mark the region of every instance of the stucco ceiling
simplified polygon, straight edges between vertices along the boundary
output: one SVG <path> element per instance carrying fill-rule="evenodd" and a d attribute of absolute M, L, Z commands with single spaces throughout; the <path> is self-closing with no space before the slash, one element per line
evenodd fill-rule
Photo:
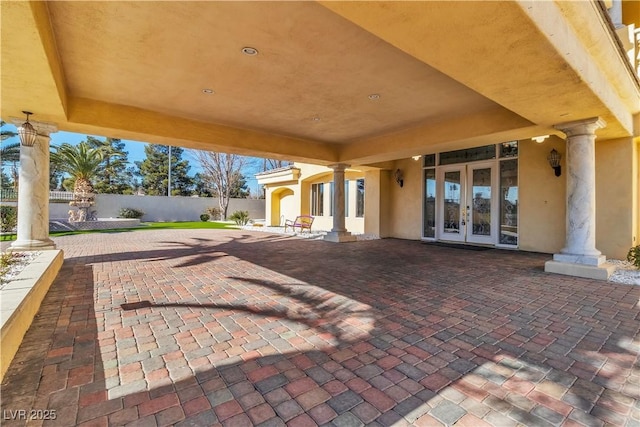
<path fill-rule="evenodd" d="M 520 4 L 496 2 L 327 2 L 159 2 L 61 1 L 44 3 L 2 2 L 2 115 L 5 120 L 26 109 L 36 113 L 32 118 L 52 122 L 60 129 L 193 147 L 327 163 L 338 161 L 381 161 L 426 152 L 431 146 L 496 142 L 552 131 L 553 123 L 605 114 L 618 134 L 626 132 L 614 109 L 579 78 Z M 547 70 L 527 67 L 545 57 Z M 254 57 L 242 53 L 243 46 L 259 50 Z M 583 96 L 581 105 L 575 105 L 575 90 Z"/>
<path fill-rule="evenodd" d="M 461 110 L 475 112 L 497 107 L 494 103 L 328 10 L 316 3 L 182 2 L 142 2 L 126 9 L 126 18 L 122 19 L 123 6 L 119 2 L 54 2 L 49 7 L 62 63 L 71 96 L 100 99 L 105 102 L 132 106 L 176 116 L 331 142 L 341 143 L 429 121 L 451 117 Z M 241 53 L 245 46 L 255 47 L 259 53 L 252 57 Z M 210 96 L 202 92 L 207 88 L 216 92 Z M 380 95 L 379 99 L 369 100 L 371 94 Z M 75 25 L 78 16 L 82 16 L 81 25 Z"/>

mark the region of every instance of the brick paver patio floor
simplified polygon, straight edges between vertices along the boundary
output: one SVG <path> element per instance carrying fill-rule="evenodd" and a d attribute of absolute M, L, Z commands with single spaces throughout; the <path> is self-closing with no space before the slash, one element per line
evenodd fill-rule
<path fill-rule="evenodd" d="M 234 426 L 378 426 L 515 426 L 604 426 L 636 426 L 640 424 L 638 349 L 640 287 L 547 274 L 541 269 L 548 255 L 495 250 L 473 251 L 392 239 L 339 244 L 245 231 L 197 230 L 170 230 L 70 236 L 54 239 L 67 258 L 2 385 L 2 425 L 40 425 L 43 420 L 16 420 L 16 411 L 25 410 L 38 418 L 55 412 L 56 420 L 44 421 L 44 425 Z"/>

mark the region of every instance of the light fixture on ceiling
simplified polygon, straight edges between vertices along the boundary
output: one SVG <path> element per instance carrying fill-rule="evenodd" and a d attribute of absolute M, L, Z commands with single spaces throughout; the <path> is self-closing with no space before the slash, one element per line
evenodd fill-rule
<path fill-rule="evenodd" d="M 561 155 L 557 150 L 554 149 L 553 148 L 547 158 L 548 161 L 551 167 L 554 169 L 555 175 L 557 177 L 561 176 L 561 171 L 560 160 L 562 156 Z"/>
<path fill-rule="evenodd" d="M 35 145 L 37 138 L 37 132 L 35 128 L 29 122 L 29 115 L 32 115 L 33 113 L 26 111 L 22 111 L 26 116 L 26 122 L 21 125 L 17 130 L 21 144 L 22 145 L 28 147 L 32 147 Z"/>
<path fill-rule="evenodd" d="M 315 122 L 319 122 L 321 119 L 321 118 L 317 116 L 313 116 L 311 120 Z"/>
<path fill-rule="evenodd" d="M 255 56 L 258 54 L 258 50 L 256 48 L 250 47 L 243 47 L 241 51 L 246 55 L 251 56 Z"/>
<path fill-rule="evenodd" d="M 530 138 L 534 141 L 538 143 L 541 143 L 545 141 L 551 135 L 540 135 L 542 136 L 537 136 Z"/>
<path fill-rule="evenodd" d="M 378 100 L 380 98 L 380 94 L 377 94 L 376 93 L 368 95 L 368 98 L 371 100 Z"/>
<path fill-rule="evenodd" d="M 202 93 L 207 94 L 213 94 L 215 93 L 214 90 L 207 88 L 203 89 L 202 88 Z"/>
<path fill-rule="evenodd" d="M 412 158 L 414 161 L 418 161 L 421 157 L 421 155 L 415 155 L 417 156 L 412 156 Z"/>

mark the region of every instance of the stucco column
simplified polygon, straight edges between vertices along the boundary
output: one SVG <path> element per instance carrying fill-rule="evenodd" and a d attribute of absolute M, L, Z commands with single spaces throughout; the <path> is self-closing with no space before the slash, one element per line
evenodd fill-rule
<path fill-rule="evenodd" d="M 567 197 L 566 204 L 566 240 L 565 247 L 557 254 L 553 255 L 553 263 L 545 264 L 545 270 L 565 274 L 596 278 L 607 278 L 609 274 L 608 266 L 600 267 L 604 265 L 606 258 L 596 247 L 596 223 L 595 132 L 598 128 L 604 127 L 606 123 L 598 117 L 584 120 L 561 124 L 554 127 L 565 133 L 567 137 L 566 163 L 567 167 L 566 178 Z M 553 271 L 558 268 L 562 271 Z"/>
<path fill-rule="evenodd" d="M 46 124 L 30 121 L 38 133 L 37 142 L 33 147 L 20 146 L 20 167 L 18 187 L 18 206 L 17 239 L 11 246 L 11 250 L 36 250 L 55 249 L 55 244 L 49 237 L 49 168 L 50 156 L 49 147 L 50 139 L 49 134 L 58 130 L 54 126 Z"/>
<path fill-rule="evenodd" d="M 345 170 L 350 165 L 340 163 L 327 166 L 333 170 L 333 205 L 334 209 L 333 218 L 333 229 L 325 236 L 325 240 L 336 242 L 346 242 L 355 240 L 355 236 L 352 236 L 350 232 L 347 231 L 345 224 L 345 195 L 344 188 Z"/>

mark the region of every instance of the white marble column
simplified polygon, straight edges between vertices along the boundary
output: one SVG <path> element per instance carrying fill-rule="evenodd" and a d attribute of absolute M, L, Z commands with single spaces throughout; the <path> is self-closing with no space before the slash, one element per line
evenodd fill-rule
<path fill-rule="evenodd" d="M 344 189 L 345 185 L 345 170 L 350 165 L 340 163 L 327 166 L 333 170 L 333 175 L 334 179 L 333 184 L 333 204 L 334 208 L 333 219 L 333 229 L 325 236 L 325 240 L 333 242 L 347 242 L 356 240 L 355 236 L 352 236 L 350 232 L 347 231 L 345 224 L 345 193 Z"/>
<path fill-rule="evenodd" d="M 553 126 L 566 134 L 567 138 L 566 165 L 566 189 L 567 193 L 566 208 L 566 241 L 565 246 L 558 254 L 554 254 L 553 261 L 547 262 L 545 266 L 546 271 L 592 278 L 607 278 L 610 273 L 609 266 L 605 264 L 606 258 L 596 247 L 596 222 L 595 131 L 607 124 L 601 119 L 596 117 L 584 120 L 561 124 Z"/>
<path fill-rule="evenodd" d="M 18 206 L 17 239 L 11 245 L 11 250 L 36 250 L 55 249 L 55 244 L 49 237 L 49 167 L 50 155 L 49 151 L 50 133 L 58 130 L 52 125 L 29 121 L 38 132 L 37 143 L 32 147 L 20 146 L 20 167 L 18 187 Z"/>

